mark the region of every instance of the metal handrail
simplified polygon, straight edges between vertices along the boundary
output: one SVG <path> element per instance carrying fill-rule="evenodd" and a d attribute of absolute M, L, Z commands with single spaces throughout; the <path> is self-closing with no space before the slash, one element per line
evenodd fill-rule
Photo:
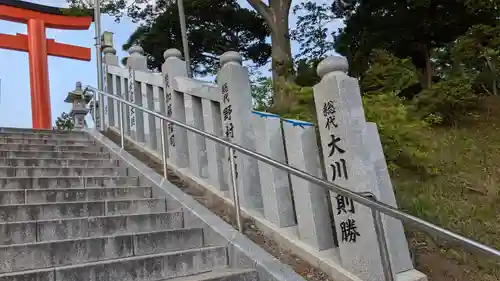
<path fill-rule="evenodd" d="M 286 164 L 281 163 L 269 157 L 223 139 L 217 136 L 178 121 L 130 102 L 108 93 L 99 90 L 90 86 L 86 86 L 85 91 L 90 90 L 98 95 L 102 95 L 115 100 L 119 102 L 120 128 L 123 128 L 123 120 L 122 104 L 135 108 L 159 118 L 162 120 L 161 128 L 163 133 L 164 121 L 169 122 L 223 145 L 266 163 L 276 168 L 278 168 L 305 180 L 309 181 L 336 193 L 349 198 L 372 209 L 373 216 L 376 222 L 380 216 L 379 212 L 413 225 L 422 230 L 430 232 L 442 238 L 453 241 L 465 247 L 490 255 L 495 258 L 500 259 L 500 251 L 468 238 L 406 213 L 391 206 L 376 200 L 372 194 L 360 193 L 351 191 L 334 183 L 324 180 L 306 172 L 295 168 Z M 382 233 L 378 239 L 383 239 L 378 244 L 385 244 L 385 240 Z M 395 278 L 387 276 L 388 272 L 384 272 L 388 278 L 385 280 L 392 280 Z M 121 142 L 123 148 L 124 143 L 122 131 Z M 384 253 L 388 249 L 379 249 Z M 166 167 L 166 161 L 164 158 L 164 164 Z M 166 168 L 165 171 L 164 169 L 166 179 Z M 230 160 L 234 160 L 231 156 Z M 387 258 L 387 256 L 381 259 Z"/>

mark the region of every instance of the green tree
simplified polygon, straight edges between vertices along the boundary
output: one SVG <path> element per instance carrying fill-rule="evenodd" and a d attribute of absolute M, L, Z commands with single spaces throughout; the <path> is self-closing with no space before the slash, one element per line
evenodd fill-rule
<path fill-rule="evenodd" d="M 272 65 L 273 81 L 277 81 L 279 79 L 283 79 L 286 81 L 291 81 L 293 74 L 293 61 L 291 47 L 289 27 L 289 17 L 292 0 L 268 0 L 267 4 L 261 0 L 246 0 L 264 20 L 266 23 L 271 33 L 272 51 Z"/>
<path fill-rule="evenodd" d="M 443 45 L 443 47 L 439 47 L 434 49 L 431 54 L 432 62 L 432 66 L 435 74 L 441 78 L 446 79 L 462 74 L 461 73 L 457 64 L 457 61 L 453 59 L 452 51 L 454 44 L 454 42 Z"/>
<path fill-rule="evenodd" d="M 259 18 L 255 12 L 240 7 L 235 0 L 194 0 L 186 1 L 185 10 L 189 16 L 187 20 L 189 47 L 193 70 L 199 74 L 214 74 L 218 68 L 218 57 L 228 50 L 238 50 L 246 59 L 251 60 L 258 66 L 266 64 L 270 56 L 270 46 L 264 41 L 269 33 L 262 19 Z M 123 48 L 127 49 L 134 44 L 140 44 L 148 56 L 149 66 L 153 69 L 160 69 L 164 61 L 163 54 L 164 50 L 171 48 L 182 49 L 182 43 L 177 5 L 173 2 L 165 6 L 165 11 L 149 22 L 143 23 L 131 36 Z"/>
<path fill-rule="evenodd" d="M 296 64 L 296 72 L 295 83 L 300 86 L 304 87 L 309 86 L 309 87 L 313 86 L 318 83 L 321 79 L 317 74 L 317 68 L 318 64 L 322 61 L 323 57 L 315 58 L 308 59 L 304 58 L 297 61 Z"/>
<path fill-rule="evenodd" d="M 465 117 L 469 116 L 472 113 L 479 108 L 481 95 L 474 90 L 471 81 L 465 77 L 461 76 L 456 76 L 434 84 L 429 88 L 424 90 L 417 95 L 413 101 L 413 102 L 418 108 L 418 110 L 424 117 L 433 116 L 437 116 L 439 121 L 447 125 L 455 125 Z"/>
<path fill-rule="evenodd" d="M 327 4 L 320 4 L 310 1 L 308 2 L 303 2 L 293 7 L 293 12 L 296 17 L 296 27 L 291 30 L 291 38 L 295 41 L 299 43 L 300 47 L 297 59 L 305 59 L 306 61 L 319 60 L 334 52 L 334 42 L 327 25 L 335 19 Z"/>
<path fill-rule="evenodd" d="M 386 158 L 389 163 L 390 168 L 403 168 L 424 173 L 432 173 L 432 168 L 428 156 L 432 149 L 429 131 L 430 123 L 415 116 L 415 108 L 410 104 L 405 103 L 399 98 L 395 92 L 388 92 L 386 93 L 375 93 L 363 97 L 363 102 L 367 121 L 375 122 L 379 130 L 381 140 Z"/>
<path fill-rule="evenodd" d="M 75 125 L 74 124 L 73 119 L 68 113 L 64 112 L 56 119 L 55 125 L 53 128 L 54 130 L 63 131 L 71 131 L 73 130 Z"/>
<path fill-rule="evenodd" d="M 264 21 L 271 35 L 272 47 L 272 57 L 273 81 L 280 77 L 287 79 L 291 79 L 293 73 L 292 69 L 293 63 L 290 40 L 289 27 L 289 16 L 292 0 L 271 0 L 267 3 L 260 0 L 246 0 L 260 16 Z M 144 23 L 147 25 L 151 24 L 159 15 L 163 14 L 168 6 L 175 5 L 176 0 L 159 0 L 155 1 L 155 7 L 148 0 L 136 0 L 132 1 L 122 0 L 105 0 L 101 3 L 103 12 L 116 17 L 117 20 L 126 15 L 130 16 L 134 21 Z M 200 5 L 215 4 L 219 1 L 213 0 L 188 0 L 184 2 L 188 21 L 193 17 L 197 17 L 201 14 L 209 16 L 207 11 L 203 11 L 196 13 L 189 12 L 186 7 Z M 80 9 L 87 9 L 91 7 L 86 0 L 67 0 L 71 6 Z M 217 24 L 215 22 L 209 22 L 201 28 L 211 28 L 210 24 Z M 240 24 L 246 24 L 247 17 L 240 19 Z M 219 12 L 215 10 L 215 15 Z"/>
<path fill-rule="evenodd" d="M 253 108 L 258 111 L 267 111 L 272 103 L 272 97 L 273 89 L 272 78 L 268 77 L 258 74 L 251 77 L 251 87 L 253 104 Z"/>
<path fill-rule="evenodd" d="M 363 94 L 396 92 L 397 93 L 413 85 L 418 82 L 418 76 L 415 68 L 409 59 L 400 59 L 389 53 L 383 50 L 374 50 L 370 58 L 370 68 L 365 71 L 361 78 L 360 84 Z"/>
<path fill-rule="evenodd" d="M 400 58 L 410 58 L 418 72 L 420 82 L 423 88 L 431 87 L 433 74 L 431 56 L 432 51 L 454 41 L 472 26 L 478 24 L 492 24 L 496 21 L 498 13 L 495 1 L 459 1 L 437 0 L 433 1 L 421 0 L 398 1 L 382 0 L 352 0 L 350 1 L 336 1 L 332 6 L 332 11 L 338 16 L 345 17 L 345 27 L 337 37 L 336 42 L 336 50 L 347 57 L 351 63 L 351 69 L 354 75 L 361 75 L 369 66 L 369 56 L 373 49 L 385 49 Z"/>
<path fill-rule="evenodd" d="M 291 38 L 299 44 L 300 48 L 298 53 L 295 58 L 295 83 L 303 87 L 316 85 L 320 80 L 316 72 L 317 66 L 325 57 L 334 53 L 334 45 L 333 36 L 329 33 L 328 25 L 335 19 L 326 3 L 320 4 L 311 1 L 303 2 L 293 7 L 293 12 L 296 17 L 296 27 L 291 30 Z"/>
<path fill-rule="evenodd" d="M 472 27 L 462 36 L 458 38 L 452 50 L 452 56 L 460 66 L 463 74 L 473 80 L 476 85 L 480 86 L 482 90 L 493 95 L 498 95 L 498 81 L 499 73 L 498 66 L 500 59 L 500 26 L 477 25 Z"/>

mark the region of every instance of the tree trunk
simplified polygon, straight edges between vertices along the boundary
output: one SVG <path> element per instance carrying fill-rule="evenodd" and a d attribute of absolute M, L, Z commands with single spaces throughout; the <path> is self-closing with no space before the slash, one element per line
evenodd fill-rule
<path fill-rule="evenodd" d="M 427 89 L 431 87 L 432 83 L 432 78 L 433 74 L 432 69 L 430 57 L 428 52 L 424 52 L 423 55 L 425 60 L 425 64 L 424 67 L 419 69 L 419 80 L 422 87 L 422 89 Z"/>
<path fill-rule="evenodd" d="M 418 72 L 419 77 L 419 81 L 423 89 L 428 89 L 432 84 L 432 80 L 433 74 L 430 56 L 430 51 L 427 46 L 428 45 L 423 44 L 419 44 L 414 50 L 412 57 L 412 61 L 416 68 Z"/>
<path fill-rule="evenodd" d="M 289 30 L 289 7 L 284 10 L 280 7 L 275 7 L 275 6 L 270 8 L 272 9 L 275 26 L 271 32 L 272 52 L 272 58 L 273 78 L 283 78 L 287 81 L 289 81 L 293 75 L 293 63 Z"/>
<path fill-rule="evenodd" d="M 287 103 L 287 98 L 284 91 L 280 89 L 279 84 L 293 81 L 293 61 L 291 49 L 291 45 L 289 31 L 289 15 L 291 4 L 291 0 L 269 0 L 269 6 L 260 0 L 247 0 L 250 5 L 263 17 L 270 30 L 271 34 L 272 52 L 271 51 L 272 63 L 272 74 L 275 93 L 273 99 L 273 107 L 281 108 L 285 104 Z"/>
<path fill-rule="evenodd" d="M 423 88 L 430 88 L 432 85 L 433 79 L 432 81 L 433 75 L 433 74 L 429 50 L 426 50 L 425 53 L 425 60 L 426 62 L 424 75 L 426 79 L 426 87 Z"/>
<path fill-rule="evenodd" d="M 495 65 L 494 65 L 486 54 L 485 55 L 486 62 L 490 72 L 491 72 L 493 78 L 492 79 L 492 85 L 493 95 L 496 96 L 498 95 L 497 82 L 497 78 Z"/>

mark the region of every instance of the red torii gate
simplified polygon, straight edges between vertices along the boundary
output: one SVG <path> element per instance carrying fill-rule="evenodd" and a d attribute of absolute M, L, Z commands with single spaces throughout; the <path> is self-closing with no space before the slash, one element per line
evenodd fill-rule
<path fill-rule="evenodd" d="M 89 48 L 82 47 L 59 43 L 52 39 L 46 39 L 46 28 L 70 30 L 87 30 L 93 21 L 93 17 L 86 17 L 68 16 L 63 14 L 63 9 L 26 2 L 19 0 L 0 0 L 0 20 L 4 20 L 14 22 L 27 24 L 28 30 L 28 35 L 21 34 L 11 35 L 0 33 L 0 48 L 5 49 L 28 52 L 29 56 L 31 99 L 33 129 L 49 129 L 52 127 L 51 122 L 51 111 L 49 85 L 48 64 L 47 55 L 87 61 L 91 61 L 91 52 Z"/>

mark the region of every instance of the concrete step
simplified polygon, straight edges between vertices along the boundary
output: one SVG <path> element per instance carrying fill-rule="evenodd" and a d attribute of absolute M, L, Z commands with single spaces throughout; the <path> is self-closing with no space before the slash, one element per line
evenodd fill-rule
<path fill-rule="evenodd" d="M 186 276 L 209 272 L 215 269 L 222 269 L 226 267 L 227 263 L 227 251 L 225 247 L 207 247 L 197 249 L 125 258 L 119 259 L 45 269 L 0 274 L 0 281 L 67 281 L 71 280 L 100 281 L 153 281 Z"/>
<path fill-rule="evenodd" d="M 7 127 L 0 127 L 0 132 L 5 133 L 17 133 L 15 132 L 22 133 L 37 133 L 58 134 L 85 134 L 85 132 L 76 130 L 70 131 L 66 131 L 50 129 L 43 129 L 27 128 Z"/>
<path fill-rule="evenodd" d="M 22 167 L 20 166 L 16 167 L 0 166 L 0 177 L 49 177 L 66 176 L 79 177 L 84 176 L 88 177 L 95 176 L 127 176 L 127 168 L 123 167 L 124 168 L 114 167 L 110 168 L 100 167 Z"/>
<path fill-rule="evenodd" d="M 183 226 L 183 215 L 182 211 L 171 211 L 156 213 L 120 215 L 114 215 L 91 217 L 48 220 L 12 222 L 8 223 L 0 223 L 0 231 L 3 235 L 0 236 L 0 245 L 20 244 L 49 241 L 75 239 L 84 238 L 125 234 L 130 234 L 142 232 L 151 232 L 182 228 Z M 169 203 L 167 207 L 176 206 Z"/>
<path fill-rule="evenodd" d="M 40 151 L 14 150 L 4 150 L 0 149 L 0 158 L 50 158 L 83 159 L 110 159 L 110 152 L 98 152 L 76 151 Z"/>
<path fill-rule="evenodd" d="M 105 168 L 112 167 L 119 167 L 119 160 L 103 159 L 81 159 L 59 158 L 0 158 L 0 166 L 20 167 L 37 167 L 41 166 L 46 167 L 101 167 Z"/>
<path fill-rule="evenodd" d="M 28 137 L 24 138 L 0 135 L 0 143 L 24 144 L 34 144 L 57 145 L 76 145 L 74 144 L 82 145 L 80 144 L 89 145 L 95 145 L 97 142 L 94 140 L 77 138 L 73 139 L 68 138 L 66 139 L 59 139 L 37 138 L 30 138 Z"/>
<path fill-rule="evenodd" d="M 86 133 L 82 132 L 63 132 L 41 131 L 5 131 L 0 128 L 0 137 L 27 138 L 51 139 L 73 139 L 92 140 Z"/>
<path fill-rule="evenodd" d="M 61 202 L 90 201 L 97 200 L 137 199 L 152 198 L 152 187 L 124 187 L 108 188 L 104 187 L 102 188 L 78 188 L 64 189 L 60 188 L 56 189 L 38 189 L 10 190 L 0 189 L 0 204 L 4 205 L 9 204 L 27 204 L 38 203 Z"/>
<path fill-rule="evenodd" d="M 62 203 L 24 204 L 0 205 L 0 222 L 13 222 L 37 220 L 47 220 L 71 218 L 98 216 L 141 213 L 153 213 L 177 210 L 181 207 L 178 202 L 172 200 L 162 199 L 154 199 L 113 200 L 103 201 L 67 202 Z"/>
<path fill-rule="evenodd" d="M 258 273 L 253 269 L 234 269 L 229 268 L 225 269 L 219 269 L 209 272 L 199 274 L 192 276 L 188 276 L 170 279 L 167 281 L 258 281 Z"/>
<path fill-rule="evenodd" d="M 138 186 L 139 182 L 139 177 L 113 176 L 93 176 L 89 177 L 67 176 L 58 176 L 56 177 L 0 177 L 0 189 L 18 190 L 19 189 L 62 189 L 73 188 L 96 187 L 123 187 Z"/>
<path fill-rule="evenodd" d="M 3 246 L 0 246 L 0 273 L 14 272 L 24 270 L 29 270 L 92 262 L 162 253 L 187 250 L 203 247 L 203 228 L 188 228 L 154 232 L 97 237 L 71 240 L 44 242 Z"/>
<path fill-rule="evenodd" d="M 67 144 L 63 145 L 38 144 L 27 144 L 5 143 L 0 143 L 0 150 L 11 150 L 34 151 L 58 151 L 79 152 L 83 151 L 88 152 L 104 152 L 106 148 L 95 145 L 76 144 L 70 145 Z"/>

